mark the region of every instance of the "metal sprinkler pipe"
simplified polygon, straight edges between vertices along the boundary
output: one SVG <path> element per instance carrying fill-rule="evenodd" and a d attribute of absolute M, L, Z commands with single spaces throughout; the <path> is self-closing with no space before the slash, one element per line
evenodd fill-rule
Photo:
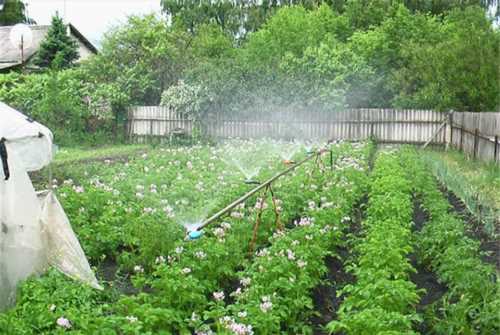
<path fill-rule="evenodd" d="M 295 164 L 283 171 L 264 182 L 255 188 L 251 190 L 244 195 L 216 213 L 202 223 L 196 230 L 200 230 L 212 223 L 231 210 L 261 190 L 267 187 L 275 181 L 282 176 L 287 174 L 306 162 L 319 155 L 324 151 L 320 150 L 311 155 L 308 156 L 301 161 Z"/>

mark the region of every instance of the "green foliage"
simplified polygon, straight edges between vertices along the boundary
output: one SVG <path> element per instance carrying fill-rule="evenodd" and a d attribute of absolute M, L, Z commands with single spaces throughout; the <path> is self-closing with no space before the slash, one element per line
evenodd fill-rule
<path fill-rule="evenodd" d="M 174 22 L 185 26 L 190 32 L 195 33 L 200 25 L 211 23 L 216 24 L 226 31 L 237 37 L 256 31 L 265 23 L 267 19 L 273 15 L 281 8 L 291 6 L 302 6 L 305 8 L 311 9 L 319 7 L 323 3 L 341 7 L 344 0 L 330 0 L 326 1 L 308 0 L 283 0 L 279 1 L 271 0 L 266 0 L 262 1 L 258 0 L 223 0 L 215 1 L 201 0 L 203 1 L 195 0 L 182 1 L 176 0 L 161 0 L 161 4 L 164 12 L 173 18 Z"/>
<path fill-rule="evenodd" d="M 164 91 L 169 97 L 162 102 L 209 119 L 216 112 L 247 116 L 284 111 L 309 111 L 364 107 L 420 108 L 446 110 L 493 111 L 500 103 L 500 88 L 498 79 L 500 32 L 485 9 L 499 2 L 478 0 L 462 1 L 425 1 L 343 0 L 321 1 L 309 0 L 289 1 L 188 1 L 164 0 L 162 4 L 165 12 L 172 15 L 172 23 L 157 16 L 131 16 L 125 24 L 116 27 L 106 34 L 99 54 L 51 82 L 49 74 L 26 76 L 9 75 L 0 77 L 0 98 L 53 127 L 60 138 L 92 138 L 102 130 L 119 138 L 128 107 L 135 105 L 159 105 Z M 66 37 L 61 20 L 55 17 L 53 30 L 60 38 L 48 38 L 37 59 L 41 65 L 59 68 L 70 65 L 72 52 L 57 41 Z M 180 98 L 184 91 L 179 83 L 195 89 L 187 104 Z M 64 119 L 68 120 L 70 135 L 63 135 Z M 72 92 L 70 97 L 62 95 L 59 91 Z M 36 103 L 41 98 L 45 99 L 39 107 Z"/>
<path fill-rule="evenodd" d="M 20 23 L 33 23 L 33 20 L 29 19 L 25 14 L 25 4 L 20 0 L 5 0 L 3 10 L 0 11 L 0 26 L 7 26 L 14 25 Z"/>
<path fill-rule="evenodd" d="M 182 218 L 180 208 L 194 211 L 210 197 L 224 204 L 251 187 L 243 183 L 238 172 L 227 173 L 228 167 L 219 157 L 221 149 L 205 146 L 186 148 L 162 148 L 131 160 L 128 165 L 112 162 L 77 167 L 95 178 L 83 178 L 80 185 L 68 179 L 57 187 L 58 195 L 63 202 L 84 249 L 94 264 L 117 259 L 121 272 L 120 277 L 130 284 L 129 295 L 119 294 L 120 279 L 108 284 L 104 292 L 95 291 L 52 271 L 40 278 L 28 280 L 19 291 L 18 304 L 13 310 L 0 315 L 0 330 L 8 335 L 10 330 L 18 334 L 57 334 L 67 332 L 77 334 L 186 334 L 209 327 L 224 335 L 227 330 L 219 317 L 231 315 L 240 318 L 239 312 L 248 307 L 248 317 L 241 322 L 250 323 L 262 334 L 273 334 L 280 324 L 292 333 L 305 333 L 311 329 L 306 323 L 312 309 L 310 290 L 319 282 L 326 269 L 322 259 L 330 253 L 330 247 L 342 243 L 343 230 L 349 222 L 345 218 L 368 186 L 366 171 L 370 146 L 343 144 L 332 147 L 337 156 L 346 158 L 338 162 L 334 170 L 324 167 L 323 156 L 320 162 L 309 161 L 275 184 L 273 198 L 259 199 L 252 197 L 238 207 L 221 223 L 206 227 L 202 238 L 192 241 L 183 239 L 185 232 L 175 220 Z M 249 247 L 259 208 L 263 208 L 256 244 L 257 255 L 249 255 Z M 231 294 L 240 275 L 251 278 L 249 283 L 239 290 L 243 294 L 236 303 L 237 293 Z M 266 314 L 260 309 L 261 294 L 272 296 L 272 307 Z M 273 201 L 278 203 L 281 222 L 290 228 L 278 230 Z M 266 178 L 283 167 L 274 159 L 277 165 L 266 169 L 260 177 Z M 67 328 L 56 323 L 61 316 L 69 320 L 71 326 Z M 170 217 L 164 209 L 168 205 L 174 207 L 175 217 Z M 214 292 L 224 292 L 226 299 L 215 299 Z M 269 247 L 271 259 L 261 255 L 265 247 Z M 202 181 L 205 192 L 192 191 Z M 262 265 L 274 271 L 262 271 Z M 294 219 L 305 218 L 294 225 Z M 183 200 L 189 200 L 189 204 L 183 206 Z M 225 184 L 221 187 L 221 175 Z"/>
<path fill-rule="evenodd" d="M 199 120 L 204 109 L 204 105 L 208 103 L 209 99 L 209 93 L 203 91 L 201 87 L 188 85 L 181 80 L 177 85 L 170 86 L 162 95 L 162 99 L 160 104 L 178 112 L 186 116 L 188 119 Z"/>
<path fill-rule="evenodd" d="M 494 29 L 484 10 L 478 7 L 460 6 L 451 11 L 419 8 L 416 4 L 409 9 L 403 4 L 384 1 L 350 1 L 341 6 L 341 15 L 326 4 L 317 7 L 295 6 L 281 8 L 256 31 L 248 34 L 240 47 L 229 50 L 229 41 L 224 44 L 225 53 L 219 52 L 211 60 L 204 56 L 202 61 L 186 73 L 190 84 L 203 86 L 214 95 L 213 104 L 207 107 L 231 113 L 242 111 L 266 110 L 270 112 L 279 109 L 312 109 L 347 107 L 388 107 L 472 110 L 494 110 L 499 101 L 497 73 L 498 61 L 498 32 Z M 420 13 L 439 11 L 443 16 Z M 477 47 L 471 49 L 469 41 Z"/>
<path fill-rule="evenodd" d="M 454 8 L 464 8 L 468 6 L 477 5 L 487 9 L 496 6 L 498 15 L 499 2 L 495 0 L 431 0 L 400 0 L 396 1 L 380 0 L 268 0 L 261 1 L 255 0 L 220 0 L 216 1 L 200 0 L 160 0 L 164 13 L 173 18 L 174 23 L 182 25 L 194 34 L 202 24 L 212 23 L 216 24 L 226 31 L 237 37 L 259 30 L 266 21 L 282 8 L 290 6 L 301 6 L 309 10 L 324 6 L 339 13 L 345 14 L 350 20 L 354 27 L 365 29 L 371 26 L 380 24 L 387 15 L 393 5 L 403 4 L 413 12 L 430 13 L 434 15 L 440 15 Z"/>
<path fill-rule="evenodd" d="M 131 16 L 125 24 L 117 27 L 106 34 L 100 53 L 84 66 L 87 75 L 95 84 L 105 83 L 111 87 L 116 88 L 117 93 L 123 96 L 122 104 L 126 106 L 133 104 L 157 105 L 160 101 L 160 96 L 164 89 L 177 82 L 181 71 L 188 64 L 189 56 L 186 60 L 185 53 L 188 41 L 183 32 L 171 27 L 167 27 L 166 23 L 153 15 L 143 17 Z"/>
<path fill-rule="evenodd" d="M 205 315 L 218 319 L 217 332 L 227 330 L 231 323 L 250 324 L 257 334 L 276 334 L 281 332 L 292 334 L 311 334 L 312 330 L 307 319 L 312 315 L 313 303 L 310 292 L 320 281 L 327 271 L 324 261 L 326 256 L 341 257 L 333 250 L 344 243 L 344 231 L 351 220 L 349 216 L 355 204 L 367 190 L 368 183 L 365 171 L 369 149 L 354 150 L 347 145 L 333 150 L 340 156 L 347 154 L 352 156 L 349 161 L 341 160 L 336 165 L 337 170 L 329 170 L 313 173 L 309 188 L 316 190 L 314 195 L 297 195 L 289 194 L 289 197 L 300 196 L 308 202 L 308 208 L 292 229 L 277 232 L 269 241 L 269 246 L 259 250 L 253 263 L 239 275 L 241 285 L 232 295 L 236 301 L 223 309 L 213 308 Z M 289 199 L 283 199 L 284 203 L 289 203 Z M 331 187 L 331 185 L 343 185 L 340 187 Z M 233 315 L 228 320 L 227 314 Z"/>
<path fill-rule="evenodd" d="M 362 88 L 365 83 L 369 83 L 373 76 L 373 71 L 363 58 L 353 52 L 346 45 L 333 40 L 328 43 L 323 43 L 318 47 L 308 47 L 301 58 L 294 57 L 292 54 L 287 54 L 283 60 L 280 66 L 288 75 L 291 80 L 295 79 L 298 84 L 296 95 L 309 97 L 309 101 L 316 106 L 324 105 L 341 109 L 345 106 L 365 106 L 367 101 L 363 99 Z M 365 85 L 365 89 L 370 86 Z"/>
<path fill-rule="evenodd" d="M 28 75 L 13 73 L 0 76 L 0 99 L 27 114 L 34 119 L 43 123 L 53 130 L 56 143 L 66 145 L 82 143 L 92 143 L 96 141 L 102 141 L 102 136 L 111 129 L 108 110 L 103 106 L 88 105 L 83 98 L 89 91 L 82 80 L 81 70 L 77 69 L 73 70 L 58 71 L 51 71 L 44 74 Z M 90 94 L 99 94 L 99 90 Z"/>
<path fill-rule="evenodd" d="M 52 19 L 51 25 L 45 38 L 40 45 L 39 49 L 34 60 L 34 64 L 42 68 L 46 68 L 50 67 L 54 69 L 61 69 L 69 67 L 79 58 L 77 42 L 67 33 L 67 27 L 64 23 L 61 17 L 60 18 L 57 13 Z"/>
<path fill-rule="evenodd" d="M 348 334 L 367 334 L 398 333 L 413 334 L 412 323 L 420 321 L 415 309 L 421 292 L 409 278 L 410 273 L 415 272 L 407 257 L 413 250 L 411 240 L 411 219 L 413 210 L 411 198 L 411 184 L 398 160 L 398 156 L 392 153 L 381 153 L 376 161 L 373 173 L 366 220 L 363 224 L 365 235 L 357 246 L 359 257 L 351 269 L 356 278 L 356 282 L 343 288 L 341 293 L 347 295 L 339 310 L 338 319 L 327 326 L 330 332 L 344 332 Z"/>
<path fill-rule="evenodd" d="M 436 30 L 437 34 L 435 40 L 431 37 L 414 41 L 406 41 L 401 50 L 401 54 L 407 65 L 396 71 L 394 77 L 399 93 L 395 98 L 395 104 L 399 106 L 414 106 L 420 108 L 450 109 L 470 111 L 492 111 L 497 108 L 499 101 L 499 93 L 498 69 L 500 65 L 500 52 L 498 46 L 500 42 L 500 33 L 491 27 L 491 22 L 484 16 L 484 11 L 477 7 L 469 7 L 464 10 L 452 10 Z"/>
<path fill-rule="evenodd" d="M 442 14 L 446 12 L 455 8 L 463 9 L 469 6 L 480 6 L 485 9 L 496 8 L 495 16 L 500 14 L 499 10 L 500 2 L 496 0 L 430 0 L 403 0 L 404 4 L 413 11 L 428 12 L 437 15 Z"/>
<path fill-rule="evenodd" d="M 199 26 L 196 34 L 193 38 L 191 45 L 192 54 L 197 61 L 201 61 L 216 60 L 221 58 L 230 57 L 234 52 L 232 38 L 225 33 L 219 26 L 212 24 L 208 24 Z"/>
<path fill-rule="evenodd" d="M 462 200 L 469 211 L 482 221 L 485 231 L 494 239 L 498 236 L 498 226 L 500 222 L 500 166 L 494 162 L 486 163 L 468 158 L 461 152 L 456 151 L 438 152 L 426 151 L 423 157 L 427 165 L 433 172 L 437 179 Z"/>
<path fill-rule="evenodd" d="M 57 325 L 57 320 L 62 317 L 70 320 L 72 330 L 76 334 L 83 334 L 95 332 L 97 328 L 91 324 L 96 317 L 103 315 L 108 303 L 114 300 L 113 294 L 109 292 L 104 293 L 82 285 L 66 277 L 61 273 L 51 269 L 43 278 L 30 278 L 21 286 L 18 292 L 19 299 L 15 308 L 5 313 L 0 315 L 0 333 L 5 334 L 61 334 L 65 332 L 64 328 Z"/>
<path fill-rule="evenodd" d="M 423 207 L 431 217 L 418 234 L 418 252 L 420 261 L 436 273 L 440 281 L 446 284 L 448 291 L 438 302 L 431 306 L 432 310 L 428 315 L 428 322 L 436 334 L 462 333 L 467 334 L 489 334 L 498 332 L 500 320 L 497 310 L 500 305 L 498 274 L 493 265 L 484 263 L 480 258 L 480 242 L 468 236 L 465 223 L 461 218 L 449 212 L 449 203 L 440 191 L 434 177 L 429 171 L 424 163 L 414 150 L 407 150 L 402 153 L 402 159 L 409 175 L 415 181 L 413 186 L 416 194 L 421 197 Z"/>

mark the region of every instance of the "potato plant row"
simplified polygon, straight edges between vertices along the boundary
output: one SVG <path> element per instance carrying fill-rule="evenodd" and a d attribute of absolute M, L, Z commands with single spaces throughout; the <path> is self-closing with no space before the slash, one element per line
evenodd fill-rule
<path fill-rule="evenodd" d="M 338 319 L 328 324 L 327 328 L 333 333 L 354 334 L 359 335 L 368 334 L 412 334 L 413 323 L 419 320 L 416 310 L 416 305 L 419 300 L 419 291 L 409 277 L 414 270 L 407 257 L 413 250 L 411 237 L 412 215 L 411 181 L 400 164 L 398 154 L 381 152 L 375 162 L 372 178 L 367 211 L 367 219 L 362 223 L 363 236 L 355 249 L 359 256 L 350 269 L 356 277 L 355 283 L 346 285 L 341 292 L 346 296 L 338 312 Z"/>
<path fill-rule="evenodd" d="M 268 197 L 264 202 L 261 198 L 251 198 L 246 205 L 241 207 L 230 217 L 220 224 L 207 229 L 204 237 L 197 241 L 179 241 L 171 254 L 158 259 L 158 263 L 154 268 L 152 273 L 138 273 L 134 279 L 136 286 L 143 288 L 150 288 L 152 292 L 146 292 L 139 295 L 120 300 L 116 307 L 119 314 L 136 316 L 139 321 L 132 325 L 137 333 L 149 331 L 155 334 L 161 331 L 176 332 L 190 334 L 192 329 L 199 328 L 204 322 L 203 313 L 214 302 L 230 299 L 230 293 L 227 289 L 236 278 L 236 272 L 252 261 L 247 259 L 253 234 L 253 230 L 259 211 L 262 209 L 257 245 L 263 243 L 278 229 L 272 203 Z M 280 204 L 280 220 L 287 222 L 300 215 L 307 206 L 307 201 L 317 191 L 309 185 L 316 185 L 316 177 L 311 174 L 313 165 L 306 165 L 275 186 L 276 201 Z"/>
<path fill-rule="evenodd" d="M 418 235 L 418 252 L 422 263 L 436 273 L 440 281 L 448 286 L 448 291 L 428 315 L 428 321 L 436 334 L 494 334 L 500 332 L 500 288 L 494 266 L 484 263 L 480 258 L 480 243 L 466 234 L 465 222 L 454 213 L 450 212 L 450 204 L 439 189 L 436 180 L 418 154 L 412 150 L 406 150 L 401 154 L 408 173 L 414 180 L 414 188 L 430 218 Z"/>
<path fill-rule="evenodd" d="M 43 277 L 26 282 L 21 289 L 17 307 L 11 311 L 0 316 L 0 330 L 12 330 L 20 334 L 50 334 L 63 331 L 79 334 L 190 334 L 196 329 L 203 335 L 203 325 L 211 326 L 218 321 L 209 317 L 214 305 L 221 302 L 230 305 L 234 300 L 233 289 L 238 277 L 238 273 L 250 267 L 254 257 L 248 253 L 253 231 L 253 225 L 261 208 L 263 209 L 261 225 L 256 240 L 256 251 L 268 244 L 273 233 L 277 231 L 278 226 L 272 201 L 268 198 L 264 200 L 255 197 L 248 200 L 246 204 L 236 209 L 219 225 L 208 228 L 201 239 L 193 241 L 176 240 L 169 249 L 150 248 L 148 258 L 153 260 L 148 263 L 133 263 L 133 281 L 134 287 L 130 287 L 129 296 L 110 289 L 100 292 L 94 291 L 65 278 L 53 271 Z M 299 219 L 316 204 L 320 203 L 317 197 L 318 192 L 328 181 L 324 175 L 327 170 L 323 164 L 315 165 L 312 161 L 291 175 L 281 179 L 273 187 L 281 222 L 292 227 L 294 220 Z M 153 241 L 173 238 L 150 228 L 150 223 L 145 223 L 138 228 L 137 235 L 146 235 Z M 350 145 L 344 144 L 334 148 L 338 157 L 347 157 L 352 153 L 363 152 L 363 148 L 354 148 Z M 357 161 L 344 159 L 340 167 L 347 170 L 359 168 Z M 69 321 L 72 327 L 63 329 L 56 322 L 62 318 Z M 343 178 L 336 187 L 342 190 Z M 152 192 L 154 200 L 157 193 Z M 327 201 L 323 206 L 330 206 Z"/>
<path fill-rule="evenodd" d="M 345 237 L 345 231 L 351 220 L 350 216 L 356 204 L 367 191 L 368 181 L 367 164 L 370 148 L 366 148 L 361 156 L 350 153 L 348 158 L 342 158 L 337 161 L 335 171 L 325 170 L 317 176 L 315 182 L 318 186 L 316 193 L 309 198 L 307 210 L 300 219 L 295 221 L 295 227 L 274 234 L 269 240 L 270 245 L 257 251 L 255 261 L 243 271 L 239 273 L 239 285 L 232 294 L 235 302 L 225 305 L 224 301 L 214 302 L 210 311 L 206 316 L 216 321 L 216 334 L 250 334 L 250 330 L 262 335 L 279 334 L 312 334 L 313 328 L 308 322 L 314 307 L 310 294 L 313 288 L 318 285 L 328 270 L 323 261 L 327 255 L 338 257 L 333 248 L 342 244 Z"/>
<path fill-rule="evenodd" d="M 125 162 L 103 162 L 75 168 L 68 174 L 82 177 L 59 180 L 58 195 L 81 242 L 86 254 L 95 266 L 104 261 L 117 263 L 123 271 L 130 272 L 136 265 L 150 269 L 154 264 L 157 254 L 171 252 L 176 241 L 184 237 L 185 230 L 182 224 L 195 224 L 253 187 L 242 182 L 245 178 L 237 168 L 224 160 L 225 154 L 231 147 L 214 147 L 198 145 L 190 147 L 159 148 Z M 260 178 L 265 179 L 284 168 L 277 156 L 268 148 L 274 144 L 266 141 L 242 143 L 252 155 L 261 154 L 258 159 L 262 164 Z"/>

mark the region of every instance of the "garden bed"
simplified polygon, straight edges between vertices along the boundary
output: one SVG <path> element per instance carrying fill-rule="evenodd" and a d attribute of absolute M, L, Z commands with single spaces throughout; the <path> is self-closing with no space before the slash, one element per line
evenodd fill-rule
<path fill-rule="evenodd" d="M 441 186 L 441 191 L 452 207 L 453 212 L 463 220 L 466 222 L 467 233 L 470 237 L 479 241 L 481 251 L 484 252 L 481 257 L 486 263 L 494 264 L 500 272 L 500 242 L 492 237 L 485 229 L 484 223 L 478 220 L 468 209 L 464 202 L 450 190 L 446 189 L 444 185 Z M 500 236 L 497 230 L 495 236 Z"/>
<path fill-rule="evenodd" d="M 159 148 L 126 161 L 96 162 L 69 170 L 75 177 L 92 176 L 88 182 L 83 178 L 59 182 L 56 190 L 105 289 L 99 293 L 53 271 L 39 278 L 29 280 L 21 287 L 18 307 L 0 316 L 0 330 L 13 329 L 18 333 L 50 334 L 58 330 L 57 319 L 63 317 L 71 321 L 71 330 L 86 333 L 102 332 L 132 334 L 168 332 L 176 334 L 207 334 L 214 330 L 217 334 L 328 334 L 371 334 L 383 331 L 447 334 L 443 329 L 468 327 L 472 334 L 494 329 L 493 312 L 498 301 L 490 294 L 497 284 L 491 266 L 481 261 L 480 246 L 463 220 L 465 210 L 453 196 L 442 191 L 417 154 L 410 150 L 380 152 L 374 161 L 372 146 L 346 143 L 331 146 L 336 158 L 331 166 L 328 152 L 311 160 L 273 183 L 272 194 L 264 192 L 254 195 L 206 228 L 200 240 L 188 240 L 180 222 L 202 215 L 207 217 L 253 187 L 246 183 L 243 171 L 229 170 L 228 148 L 209 147 Z M 249 143 L 266 157 L 256 179 L 265 180 L 285 167 L 266 143 Z M 480 317 L 463 311 L 469 308 L 481 311 Z M 208 200 L 213 204 L 208 210 L 199 211 Z M 461 280 L 455 268 L 467 275 L 467 281 Z M 484 292 L 476 290 L 475 286 L 487 287 Z"/>

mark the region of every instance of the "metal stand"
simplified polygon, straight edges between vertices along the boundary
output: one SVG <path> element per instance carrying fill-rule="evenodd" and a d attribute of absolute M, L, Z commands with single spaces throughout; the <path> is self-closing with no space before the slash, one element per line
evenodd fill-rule
<path fill-rule="evenodd" d="M 275 216 L 275 224 L 278 231 L 284 230 L 283 226 L 280 219 L 280 215 L 276 203 L 276 199 L 270 183 L 265 189 L 263 193 L 261 205 L 257 214 L 256 221 L 253 228 L 253 233 L 249 248 L 249 257 L 253 253 L 257 239 L 257 235 L 260 224 L 262 220 L 262 214 L 264 210 L 264 204 L 266 200 L 269 193 L 271 196 L 272 203 Z"/>
<path fill-rule="evenodd" d="M 301 161 L 295 164 L 261 184 L 244 195 L 213 215 L 202 223 L 196 230 L 200 230 L 219 219 L 230 211 L 237 206 L 242 203 L 255 194 L 260 191 L 267 188 L 268 186 L 281 177 L 289 173 L 306 162 L 310 160 L 314 157 L 316 157 L 322 152 L 316 152 L 316 153 L 307 157 Z"/>

